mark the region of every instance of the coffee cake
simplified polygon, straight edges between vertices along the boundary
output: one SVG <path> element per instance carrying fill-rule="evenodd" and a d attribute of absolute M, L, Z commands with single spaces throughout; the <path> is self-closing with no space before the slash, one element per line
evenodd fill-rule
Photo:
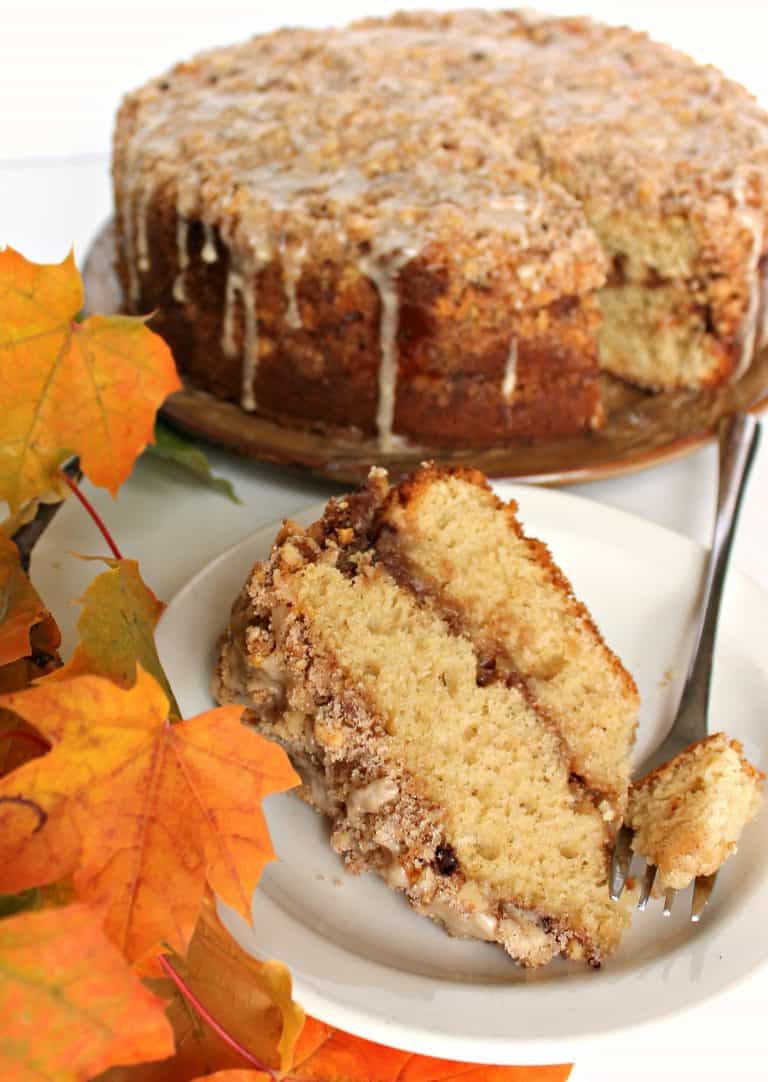
<path fill-rule="evenodd" d="M 739 376 L 765 337 L 761 282 L 765 265 L 768 158 L 768 118 L 748 92 L 716 71 L 638 33 L 574 18 L 544 18 L 517 12 L 466 11 L 448 14 L 404 13 L 332 30 L 282 30 L 184 62 L 126 98 L 118 118 L 113 156 L 119 269 L 129 310 L 153 310 L 190 383 L 290 426 L 311 426 L 375 440 L 382 451 L 409 444 L 480 446 L 587 431 L 601 423 L 600 368 L 647 388 L 708 387 Z"/>
<path fill-rule="evenodd" d="M 524 965 L 542 965 L 559 953 L 598 965 L 617 945 L 630 916 L 630 899 L 615 904 L 608 896 L 608 854 L 626 802 L 629 753 L 638 711 L 637 689 L 541 543 L 525 537 L 512 505 L 501 505 L 477 471 L 424 468 L 397 487 L 390 487 L 383 471 L 373 471 L 363 490 L 330 501 L 322 518 L 306 530 L 286 522 L 267 561 L 256 565 L 233 607 L 231 623 L 222 638 L 212 687 L 219 702 L 243 702 L 247 721 L 284 745 L 304 782 L 302 796 L 331 819 L 331 841 L 352 871 L 374 870 L 418 911 L 443 925 L 451 934 L 498 943 Z"/>

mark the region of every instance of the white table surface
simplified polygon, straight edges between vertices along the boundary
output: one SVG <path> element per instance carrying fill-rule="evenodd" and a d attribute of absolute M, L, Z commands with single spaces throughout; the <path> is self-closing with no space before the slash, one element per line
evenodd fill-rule
<path fill-rule="evenodd" d="M 189 498 L 189 489 L 160 463 L 142 461 L 114 503 L 103 491 L 92 495 L 126 554 L 139 559 L 145 577 L 159 595 L 168 599 L 192 574 L 222 550 L 262 525 L 336 491 L 332 486 L 277 467 L 244 463 L 215 450 L 210 455 L 215 470 L 232 479 L 244 505 L 236 506 L 211 492 Z M 662 1079 L 766 1078 L 764 1032 L 768 977 L 766 970 L 710 1003 L 669 1021 L 618 1038 L 597 1041 L 588 1054 L 582 1051 L 572 1076 L 573 1082 L 631 1082 L 653 1076 Z M 107 147 L 75 157 L 46 158 L 12 151 L 27 148 L 13 139 L 0 152 L 0 242 L 20 249 L 29 258 L 50 263 L 62 259 L 72 244 L 80 261 L 97 229 L 111 212 Z M 623 478 L 572 487 L 572 491 L 635 513 L 706 544 L 715 494 L 715 452 L 712 446 L 677 462 Z M 85 515 L 72 503 L 65 507 L 39 545 L 33 562 L 33 578 L 62 624 L 69 643 L 77 612 L 71 601 L 81 593 L 93 570 L 67 555 L 68 551 L 103 552 L 103 544 Z M 758 456 L 735 547 L 734 563 L 761 587 L 768 590 L 768 438 Z M 756 937 L 765 935 L 765 914 L 745 912 L 744 920 L 753 922 Z M 56 116 L 50 118 L 51 132 L 57 127 Z M 199 528 L 202 507 L 206 528 Z"/>

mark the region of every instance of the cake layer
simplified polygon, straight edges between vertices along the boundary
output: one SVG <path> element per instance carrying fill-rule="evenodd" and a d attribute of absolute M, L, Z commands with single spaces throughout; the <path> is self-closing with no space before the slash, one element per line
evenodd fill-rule
<path fill-rule="evenodd" d="M 608 855 L 614 833 L 605 814 L 611 803 L 573 773 L 571 754 L 556 723 L 537 706 L 523 682 L 487 677 L 503 670 L 503 652 L 489 655 L 465 629 L 466 612 L 456 600 L 436 605 L 434 597 L 403 582 L 401 567 L 392 566 L 375 541 L 388 487 L 379 470 L 363 491 L 331 502 L 323 519 L 305 531 L 289 524 L 277 540 L 268 564 L 257 566 L 234 606 L 231 625 L 222 641 L 213 687 L 219 700 L 245 702 L 249 720 L 285 746 L 306 782 L 303 795 L 333 819 L 332 841 L 353 870 L 374 869 L 415 907 L 456 933 L 503 944 L 512 956 L 529 965 L 542 964 L 559 952 L 597 964 L 615 948 L 629 919 L 629 901 L 618 905 L 607 897 Z M 422 485 L 439 487 L 442 476 L 425 470 Z M 611 782 L 617 805 L 623 801 L 621 776 Z M 496 540 L 490 538 L 479 559 L 492 560 Z M 566 635 L 574 617 L 555 615 Z M 467 532 L 474 530 L 474 510 L 463 518 Z M 451 553 L 450 538 L 437 545 Z"/>
<path fill-rule="evenodd" d="M 683 889 L 697 876 L 711 876 L 734 853 L 744 826 L 757 814 L 761 801 L 764 776 L 744 758 L 742 745 L 719 732 L 693 745 L 634 784 L 631 788 L 626 822 L 634 831 L 632 847 L 658 869 L 654 890 Z"/>
<path fill-rule="evenodd" d="M 376 521 L 376 548 L 382 559 L 402 570 L 418 591 L 456 619 L 481 656 L 493 662 L 487 680 L 520 680 L 537 708 L 561 736 L 567 750 L 570 771 L 605 799 L 603 810 L 608 820 L 621 821 L 629 778 L 629 749 L 634 739 L 640 700 L 633 680 L 609 648 L 544 545 L 525 536 L 512 506 L 502 504 L 479 471 L 426 469 L 392 491 Z"/>
<path fill-rule="evenodd" d="M 550 318 L 555 301 L 594 305 L 608 266 L 624 268 L 628 297 L 604 292 L 601 365 L 616 374 L 649 387 L 709 386 L 736 375 L 750 362 L 760 331 L 759 263 L 768 248 L 768 119 L 751 95 L 716 71 L 628 29 L 604 27 L 583 19 L 546 19 L 517 12 L 407 13 L 331 31 L 282 30 L 184 63 L 127 98 L 119 114 L 114 159 L 118 263 L 129 309 L 160 309 L 161 326 L 193 383 L 292 424 L 344 424 L 392 446 L 398 437 L 435 442 L 435 395 L 417 395 L 425 365 L 449 384 L 446 444 L 457 442 L 465 400 L 472 402 L 462 442 L 472 445 L 580 431 L 599 421 L 594 378 L 548 408 L 550 381 L 577 382 L 570 328 L 552 320 L 545 346 L 534 351 L 542 374 L 527 383 L 531 400 L 517 409 L 517 390 L 499 374 L 499 352 L 534 355 L 525 331 L 518 340 L 516 314 Z M 631 290 L 661 280 L 670 287 L 643 304 Z M 702 320 L 681 316 L 677 297 L 689 290 Z M 594 371 L 595 325 L 583 355 Z M 483 396 L 463 394 L 469 376 L 483 387 Z"/>
<path fill-rule="evenodd" d="M 731 374 L 742 374 L 755 354 L 768 342 L 768 259 L 760 258 L 747 295 L 745 279 L 721 274 L 709 279 L 666 277 L 646 266 L 631 268 L 624 256 L 616 256 L 607 285 L 600 292 L 600 307 L 604 318 L 597 338 L 601 364 L 615 374 L 651 389 L 715 385 Z"/>

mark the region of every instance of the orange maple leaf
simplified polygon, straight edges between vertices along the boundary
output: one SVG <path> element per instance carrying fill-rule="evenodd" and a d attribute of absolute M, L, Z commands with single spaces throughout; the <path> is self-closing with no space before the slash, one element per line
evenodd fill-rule
<path fill-rule="evenodd" d="M 433 1058 L 389 1048 L 348 1034 L 304 1015 L 293 1003 L 289 975 L 278 963 L 261 963 L 244 953 L 220 923 L 211 904 L 206 902 L 185 962 L 172 958 L 173 969 L 181 981 L 152 981 L 151 986 L 166 1001 L 176 1036 L 176 1053 L 171 1061 L 111 1071 L 103 1082 L 265 1082 L 280 1062 L 282 1082 L 447 1082 L 457 1078 L 465 1082 L 565 1082 L 572 1068 L 568 1065 L 536 1067 L 495 1067 Z M 249 1065 L 249 1055 L 264 1065 L 264 1071 Z M 276 966 L 278 981 L 265 971 Z"/>
<path fill-rule="evenodd" d="M 398 1050 L 374 1043 L 333 1028 L 312 1018 L 308 1018 L 300 1042 L 296 1065 L 283 1077 L 285 1082 L 454 1082 L 563 1082 L 567 1082 L 572 1070 L 572 1064 L 538 1066 L 503 1066 L 483 1065 L 435 1058 Z M 264 1082 L 269 1078 L 263 1071 L 246 1069 L 227 1069 L 195 1078 L 190 1082 Z M 132 1076 L 140 1082 L 141 1070 Z M 305 1059 L 298 1059 L 308 1051 Z"/>
<path fill-rule="evenodd" d="M 418 1082 L 445 1082 L 456 1079 L 466 1082 L 567 1082 L 572 1065 L 530 1066 L 501 1066 L 479 1065 L 429 1057 L 394 1049 L 352 1035 L 308 1017 L 296 1047 L 293 1066 L 288 1077 L 303 1082 Z"/>
<path fill-rule="evenodd" d="M 51 489 L 64 493 L 56 470 L 67 457 L 78 454 L 84 474 L 94 483 L 115 494 L 132 469 L 136 456 L 151 442 L 156 411 L 167 395 L 181 387 L 169 346 L 146 326 L 143 317 L 93 316 L 79 323 L 75 320 L 83 305 L 83 286 L 71 253 L 60 265 L 33 264 L 9 247 L 0 252 L 0 366 L 4 374 L 0 386 L 0 416 L 4 417 L 0 439 L 0 499 L 5 499 L 13 511 L 26 501 Z"/>
<path fill-rule="evenodd" d="M 115 1063 L 133 1064 L 173 1055 L 173 1034 L 161 1001 L 145 988 L 103 933 L 98 914 L 77 903 L 68 907 L 18 915 L 0 922 L 0 1014 L 3 1036 L 0 1046 L 0 1076 L 4 1082 L 75 1082 L 91 1078 Z"/>
<path fill-rule="evenodd" d="M 174 725 L 168 721 L 168 700 L 155 680 L 139 667 L 135 687 L 125 690 L 101 677 L 85 675 L 60 683 L 47 681 L 28 690 L 0 697 L 0 704 L 32 723 L 53 746 L 49 753 L 22 766 L 0 782 L 0 890 L 12 893 L 71 875 L 78 898 L 104 905 L 106 932 L 130 960 L 144 959 L 163 943 L 183 956 L 194 931 L 206 885 L 249 920 L 252 895 L 265 864 L 275 857 L 260 804 L 264 796 L 299 784 L 283 750 L 240 723 L 241 707 L 220 707 Z"/>
<path fill-rule="evenodd" d="M 241 1055 L 238 1049 L 243 1048 L 269 1072 L 291 1068 L 295 1042 L 304 1025 L 305 1014 L 293 1000 L 290 973 L 280 962 L 261 962 L 242 950 L 218 920 L 213 900 L 207 896 L 185 960 L 172 955 L 166 960 L 175 977 L 148 980 L 148 986 L 163 1000 L 176 1037 L 176 1051 L 172 1060 L 134 1067 L 113 1069 L 99 1082 L 185 1082 L 213 1071 L 234 1070 L 254 1062 Z"/>
<path fill-rule="evenodd" d="M 0 667 L 32 654 L 31 631 L 37 625 L 44 624 L 40 631 L 50 650 L 57 648 L 59 641 L 58 629 L 22 567 L 17 546 L 0 532 Z"/>
<path fill-rule="evenodd" d="M 284 1077 L 284 1082 L 310 1082 L 378 1082 L 385 1079 L 389 1082 L 479 1082 L 567 1082 L 573 1065 L 545 1066 L 502 1066 L 476 1065 L 454 1061 L 433 1060 L 413 1054 L 399 1053 L 400 1061 L 405 1065 L 395 1073 L 381 1073 L 374 1064 L 371 1074 L 372 1062 L 362 1062 L 354 1068 L 344 1065 L 340 1074 L 333 1063 L 316 1064 L 309 1074 L 292 1072 Z M 227 1069 L 203 1076 L 199 1076 L 189 1082 L 273 1082 L 274 1077 L 254 1069 Z M 336 1030 L 347 1042 L 361 1040 Z M 385 1057 L 392 1050 L 377 1046 Z M 347 1073 L 352 1068 L 356 1073 Z"/>
<path fill-rule="evenodd" d="M 368 1073 L 371 1063 L 362 1063 L 357 1073 L 339 1073 L 333 1064 L 323 1066 L 317 1064 L 310 1074 L 292 1072 L 284 1077 L 284 1082 L 301 1082 L 305 1079 L 315 1082 L 377 1082 L 385 1078 L 390 1082 L 475 1082 L 567 1082 L 572 1069 L 571 1065 L 555 1066 L 519 1066 L 502 1067 L 443 1061 L 434 1061 L 412 1054 L 401 1054 L 401 1061 L 405 1055 L 405 1067 L 395 1074 Z M 190 1082 L 273 1082 L 274 1078 L 261 1071 L 249 1069 L 227 1069 L 215 1073 L 195 1078 Z M 444 1064 L 444 1069 L 432 1070 L 430 1063 Z M 345 1034 L 341 1035 L 349 1041 L 360 1040 Z M 412 1066 L 419 1072 L 424 1069 L 427 1073 L 412 1073 Z M 391 1050 L 379 1046 L 384 1054 Z"/>

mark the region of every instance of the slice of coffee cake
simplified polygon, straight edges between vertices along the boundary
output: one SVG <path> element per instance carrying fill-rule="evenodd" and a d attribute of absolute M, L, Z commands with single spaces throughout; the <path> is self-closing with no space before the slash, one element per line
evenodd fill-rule
<path fill-rule="evenodd" d="M 426 468 L 393 489 L 382 471 L 374 470 L 362 491 L 329 502 L 324 517 L 306 530 L 286 522 L 267 562 L 256 566 L 233 608 L 231 625 L 223 636 L 213 688 L 219 701 L 245 701 L 250 721 L 284 745 L 304 780 L 303 796 L 333 820 L 332 843 L 353 871 L 374 869 L 418 911 L 442 923 L 450 933 L 499 943 L 525 965 L 541 965 L 560 953 L 597 964 L 615 948 L 629 919 L 629 902 L 611 903 L 607 890 L 608 851 L 626 799 L 628 754 L 638 707 L 635 684 L 606 646 L 542 544 L 524 538 L 512 506 L 502 506 L 476 471 Z"/>

